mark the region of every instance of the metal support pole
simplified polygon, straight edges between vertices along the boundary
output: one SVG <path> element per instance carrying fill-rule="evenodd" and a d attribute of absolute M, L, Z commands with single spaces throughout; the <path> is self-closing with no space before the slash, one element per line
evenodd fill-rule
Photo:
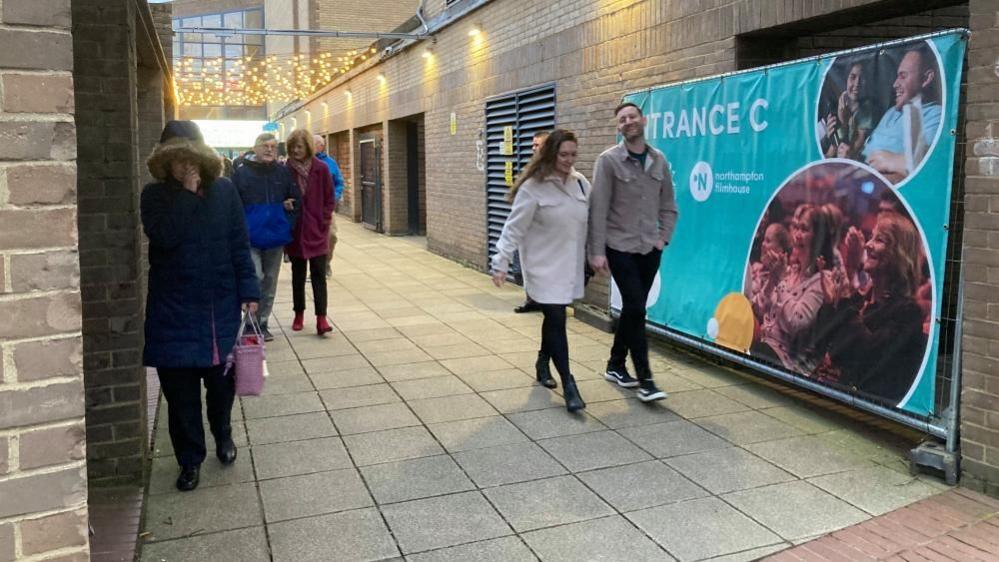
<path fill-rule="evenodd" d="M 428 33 L 370 32 L 291 29 L 243 29 L 219 27 L 186 27 L 177 29 L 176 33 L 201 33 L 212 34 L 222 37 L 237 35 L 313 37 L 358 38 L 405 40 L 420 40 L 430 38 Z"/>

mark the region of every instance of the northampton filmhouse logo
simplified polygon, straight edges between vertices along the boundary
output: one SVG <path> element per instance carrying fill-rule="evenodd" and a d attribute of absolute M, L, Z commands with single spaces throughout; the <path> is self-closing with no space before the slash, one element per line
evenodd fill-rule
<path fill-rule="evenodd" d="M 698 202 L 705 202 L 710 196 L 714 189 L 714 175 L 711 167 L 709 163 L 704 161 L 700 161 L 695 164 L 690 174 L 689 183 L 690 191 L 693 198 Z"/>

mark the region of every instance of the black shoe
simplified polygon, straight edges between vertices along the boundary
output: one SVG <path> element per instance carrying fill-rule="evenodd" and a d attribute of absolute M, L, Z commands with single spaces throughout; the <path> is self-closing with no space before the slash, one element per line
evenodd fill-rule
<path fill-rule="evenodd" d="M 643 402 L 648 402 L 665 399 L 667 397 L 667 393 L 659 389 L 655 384 L 652 379 L 647 379 L 642 381 L 641 381 L 639 390 L 637 392 L 637 398 Z"/>
<path fill-rule="evenodd" d="M 639 386 L 639 381 L 630 375 L 624 363 L 616 364 L 609 361 L 607 367 L 604 377 L 606 380 L 614 382 L 619 386 L 625 388 L 633 388 Z"/>
<path fill-rule="evenodd" d="M 176 486 L 179 491 L 191 491 L 198 487 L 199 481 L 199 477 L 200 467 L 196 465 L 194 466 L 182 467 L 181 472 L 176 481 Z"/>
<path fill-rule="evenodd" d="M 261 331 L 265 342 L 270 342 L 274 340 L 275 338 L 271 332 L 265 327 L 261 327 Z"/>
<path fill-rule="evenodd" d="M 219 441 L 216 451 L 217 457 L 223 465 L 231 465 L 236 460 L 238 451 L 231 438 L 227 438 Z"/>
<path fill-rule="evenodd" d="M 541 309 L 540 305 L 536 302 L 528 298 L 524 303 L 524 304 L 515 308 L 514 311 L 516 313 L 527 313 L 540 311 Z"/>
<path fill-rule="evenodd" d="M 568 377 L 563 378 L 563 393 L 567 410 L 572 413 L 585 409 L 586 405 L 580 395 L 574 379 L 571 375 Z"/>
<path fill-rule="evenodd" d="M 539 351 L 537 360 L 535 365 L 536 369 L 536 378 L 539 383 L 546 388 L 553 389 L 557 387 L 557 383 L 552 377 L 550 369 L 550 358 L 546 353 Z"/>

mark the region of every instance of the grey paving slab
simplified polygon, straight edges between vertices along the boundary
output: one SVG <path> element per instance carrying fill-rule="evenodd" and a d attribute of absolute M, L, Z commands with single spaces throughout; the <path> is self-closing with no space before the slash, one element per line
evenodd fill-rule
<path fill-rule="evenodd" d="M 369 362 L 376 367 L 414 363 L 433 359 L 430 355 L 418 348 L 413 349 L 395 350 L 369 353 L 365 355 Z M 398 321 L 394 319 L 392 322 Z"/>
<path fill-rule="evenodd" d="M 564 408 L 564 399 L 559 394 L 539 385 L 532 385 L 527 387 L 482 392 L 481 396 L 501 412 L 506 413 L 520 412 L 553 408 Z"/>
<path fill-rule="evenodd" d="M 413 413 L 405 403 L 399 402 L 338 410 L 333 410 L 330 414 L 337 427 L 343 435 L 347 435 L 420 425 L 420 421 Z"/>
<path fill-rule="evenodd" d="M 208 560 L 223 562 L 270 562 L 270 557 L 266 536 L 263 526 L 207 534 L 161 542 L 147 542 L 142 545 L 141 562 L 187 561 Z"/>
<path fill-rule="evenodd" d="M 764 414 L 754 411 L 748 411 L 707 417 L 697 418 L 696 423 L 709 431 L 718 435 L 731 442 L 738 444 L 745 444 L 776 440 L 803 434 L 800 430 Z"/>
<path fill-rule="evenodd" d="M 334 358 L 320 358 L 303 360 L 302 364 L 307 374 L 314 374 L 326 372 L 335 372 L 349 370 L 364 367 L 370 365 L 367 359 L 361 354 L 355 354 L 341 356 Z"/>
<path fill-rule="evenodd" d="M 799 477 L 804 478 L 874 466 L 872 461 L 857 454 L 843 449 L 813 436 L 801 436 L 792 438 L 747 445 L 746 449 Z"/>
<path fill-rule="evenodd" d="M 440 495 L 471 490 L 475 487 L 450 456 L 442 455 L 362 467 L 361 472 L 375 499 L 380 504 L 392 503 Z"/>
<path fill-rule="evenodd" d="M 538 560 L 528 547 L 518 537 L 502 537 L 504 538 L 492 539 L 408 556 L 407 560 L 411 562 L 532 562 Z"/>
<path fill-rule="evenodd" d="M 678 421 L 633 427 L 621 428 L 619 433 L 643 449 L 658 458 L 665 458 L 708 450 L 729 447 L 730 443 L 689 421 L 682 420 Z"/>
<path fill-rule="evenodd" d="M 381 329 L 355 330 L 351 331 L 343 331 L 343 335 L 355 345 L 362 342 L 389 339 L 397 337 L 401 334 L 393 328 L 383 328 Z"/>
<path fill-rule="evenodd" d="M 654 377 L 656 384 L 663 390 L 670 394 L 694 390 L 704 389 L 704 387 L 688 379 L 669 372 L 657 373 Z M 601 367 L 601 374 L 603 371 L 603 367 Z"/>
<path fill-rule="evenodd" d="M 295 351 L 299 358 L 304 360 L 321 358 L 325 359 L 329 359 L 331 363 L 335 363 L 337 357 L 356 354 L 358 352 L 354 345 L 344 338 L 343 333 L 335 332 L 323 338 L 318 338 L 299 341 L 294 344 Z M 314 325 L 309 328 L 315 329 Z"/>
<path fill-rule="evenodd" d="M 826 533 L 858 523 L 868 518 L 867 514 L 805 481 L 793 481 L 724 495 L 726 501 L 788 540 L 798 539 Z"/>
<path fill-rule="evenodd" d="M 434 423 L 467 419 L 498 415 L 497 410 L 479 396 L 475 394 L 463 394 L 457 395 L 440 397 L 409 401 L 408 404 L 424 423 L 430 424 Z"/>
<path fill-rule="evenodd" d="M 293 360 L 277 361 L 268 358 L 267 363 L 268 371 L 270 376 L 277 377 L 304 376 L 305 372 L 301 364 L 297 359 Z M 271 350 L 269 346 L 267 351 L 269 357 Z"/>
<path fill-rule="evenodd" d="M 487 487 L 543 478 L 565 474 L 566 470 L 547 453 L 534 443 L 527 442 L 458 452 L 452 456 L 475 483 L 480 487 Z"/>
<path fill-rule="evenodd" d="M 381 375 L 372 367 L 366 366 L 353 369 L 348 369 L 340 371 L 316 373 L 309 375 L 309 378 L 316 389 L 320 390 L 360 386 L 376 384 L 385 382 Z"/>
<path fill-rule="evenodd" d="M 575 472 L 628 464 L 649 460 L 653 458 L 614 431 L 599 431 L 588 433 L 564 436 L 538 441 L 539 445 L 570 470 Z"/>
<path fill-rule="evenodd" d="M 400 336 L 390 339 L 375 340 L 354 344 L 362 354 L 377 353 L 382 353 L 392 351 L 418 349 L 417 345 L 405 337 Z"/>
<path fill-rule="evenodd" d="M 764 560 L 768 555 L 777 553 L 794 545 L 788 542 L 783 542 L 778 544 L 742 551 L 737 553 L 711 558 L 709 562 L 754 562 L 758 560 Z"/>
<path fill-rule="evenodd" d="M 258 484 L 263 502 L 265 516 L 268 524 L 277 521 L 336 512 L 371 506 L 374 504 L 357 471 L 353 469 L 345 469 L 262 481 Z"/>
<path fill-rule="evenodd" d="M 451 452 L 490 447 L 494 446 L 528 441 L 527 437 L 515 426 L 502 416 L 494 416 L 430 424 L 429 428 L 444 447 Z"/>
<path fill-rule="evenodd" d="M 424 499 L 384 506 L 382 512 L 403 553 L 409 554 L 495 538 L 513 534 L 512 530 L 479 492 L 466 492 L 457 494 Z"/>
<path fill-rule="evenodd" d="M 841 429 L 820 434 L 819 439 L 853 452 L 880 464 L 899 471 L 908 472 L 907 452 L 906 443 L 894 443 L 887 440 L 881 440 L 862 434 L 857 429 Z"/>
<path fill-rule="evenodd" d="M 206 488 L 254 481 L 254 473 L 253 466 L 249 459 L 249 448 L 241 448 L 236 462 L 228 466 L 222 465 L 214 456 L 214 450 L 210 449 L 207 458 L 201 467 L 199 488 Z M 177 493 L 175 482 L 180 471 L 178 464 L 173 456 L 153 458 L 149 479 L 149 494 Z"/>
<path fill-rule="evenodd" d="M 619 515 L 613 516 L 528 532 L 523 535 L 524 540 L 538 553 L 542 561 L 550 562 L 604 561 L 609 562 L 626 561 L 668 561 L 675 560 L 654 542 Z"/>
<path fill-rule="evenodd" d="M 734 385 L 744 384 L 749 380 L 746 376 L 742 376 L 730 370 L 692 359 L 690 364 L 686 365 L 678 365 L 674 364 L 672 370 L 675 374 L 693 381 L 707 388 L 715 388 Z"/>
<path fill-rule="evenodd" d="M 621 512 L 630 511 L 707 496 L 709 493 L 660 461 L 656 460 L 580 473 L 578 477 L 606 501 Z"/>
<path fill-rule="evenodd" d="M 594 404 L 610 400 L 622 400 L 635 397 L 635 390 L 622 388 L 610 382 L 600 379 L 595 380 L 577 380 L 577 386 L 581 396 L 587 404 Z M 557 374 L 553 372 L 553 376 L 557 378 Z M 561 385 L 559 389 L 561 394 Z"/>
<path fill-rule="evenodd" d="M 494 355 L 483 355 L 485 356 L 441 360 L 443 361 L 439 362 L 451 372 L 458 375 L 496 370 L 508 369 L 512 367 L 510 363 Z"/>
<path fill-rule="evenodd" d="M 689 419 L 725 414 L 749 410 L 748 406 L 725 397 L 711 389 L 702 389 L 673 393 L 666 401 L 666 405 L 670 410 L 683 417 Z"/>
<path fill-rule="evenodd" d="M 312 439 L 322 437 L 336 436 L 337 432 L 325 411 L 276 417 L 247 420 L 246 424 L 249 440 L 255 445 Z"/>
<path fill-rule="evenodd" d="M 153 457 L 174 457 L 174 451 L 168 429 L 168 422 L 165 420 L 159 420 L 154 436 L 153 449 Z M 231 424 L 232 430 L 231 436 L 236 447 L 244 447 L 248 444 L 246 431 L 244 422 L 240 421 L 236 421 L 235 415 Z M 206 442 L 206 446 L 210 455 L 214 450 L 215 446 L 214 437 L 211 433 L 210 429 L 206 421 L 204 428 Z M 234 408 L 233 413 L 235 414 L 238 408 Z M 165 406 L 160 409 L 165 410 Z"/>
<path fill-rule="evenodd" d="M 378 367 L 378 370 L 386 381 L 393 382 L 421 379 L 448 375 L 451 373 L 444 366 L 435 361 L 425 361 L 420 362 Z"/>
<path fill-rule="evenodd" d="M 460 379 L 453 375 L 396 382 L 390 383 L 405 400 L 414 400 L 470 393 L 474 391 L 463 383 Z"/>
<path fill-rule="evenodd" d="M 551 478 L 506 485 L 485 490 L 485 494 L 515 530 L 521 532 L 600 517 L 613 514 L 613 509 L 576 479 L 572 476 L 559 476 Z"/>
<path fill-rule="evenodd" d="M 718 449 L 667 459 L 668 464 L 686 477 L 715 494 L 719 494 L 793 480 L 794 476 L 789 473 L 741 448 Z"/>
<path fill-rule="evenodd" d="M 346 468 L 350 468 L 352 464 L 339 437 L 326 437 L 302 441 L 286 442 L 255 446 L 252 450 L 254 465 L 259 480 Z"/>
<path fill-rule="evenodd" d="M 699 560 L 748 550 L 782 542 L 778 536 L 717 498 L 709 497 L 631 512 L 626 516 L 678 560 L 685 561 Z"/>
<path fill-rule="evenodd" d="M 363 386 L 323 390 L 319 394 L 327 410 L 334 410 L 389 403 L 401 401 L 399 397 L 388 384 L 374 384 Z"/>
<path fill-rule="evenodd" d="M 798 403 L 797 399 L 791 395 L 757 383 L 749 383 L 716 388 L 715 391 L 722 395 L 755 409 L 761 409 L 794 405 Z"/>
<path fill-rule="evenodd" d="M 809 479 L 811 483 L 841 499 L 873 515 L 880 515 L 941 492 L 939 488 L 919 478 L 880 466 L 870 466 L 866 468 L 822 476 Z"/>
<path fill-rule="evenodd" d="M 473 344 L 471 340 L 458 333 L 448 332 L 433 334 L 416 334 L 409 337 L 412 342 L 424 348 L 463 344 Z"/>
<path fill-rule="evenodd" d="M 458 376 L 470 387 L 477 392 L 485 392 L 489 391 L 528 387 L 536 384 L 535 378 L 521 370 L 513 368 L 499 370 L 478 372 L 462 374 Z"/>
<path fill-rule="evenodd" d="M 828 432 L 841 428 L 841 423 L 832 414 L 828 414 L 814 408 L 808 408 L 805 404 L 800 403 L 795 405 L 773 407 L 761 410 L 761 412 L 784 422 L 808 434 L 815 434 Z"/>
<path fill-rule="evenodd" d="M 629 399 L 592 403 L 588 403 L 586 411 L 606 425 L 614 429 L 675 421 L 681 419 L 677 415 L 670 411 L 662 401 L 644 403 L 636 399 Z"/>
<path fill-rule="evenodd" d="M 279 395 L 269 395 L 265 394 L 259 397 L 249 398 L 243 398 L 242 403 L 245 417 L 247 420 L 251 419 L 280 416 L 302 413 L 320 411 L 324 409 L 317 393 L 313 391 L 300 393 Z"/>
<path fill-rule="evenodd" d="M 361 466 L 406 459 L 437 455 L 445 452 L 425 427 L 408 427 L 381 431 L 344 436 L 344 441 L 353 458 L 356 465 Z"/>
<path fill-rule="evenodd" d="M 269 531 L 274 562 L 308 562 L 378 560 L 398 556 L 399 552 L 378 511 L 370 508 L 270 524 Z"/>
<path fill-rule="evenodd" d="M 310 379 L 303 375 L 276 375 L 271 373 L 266 379 L 264 387 L 264 394 L 270 396 L 284 394 L 290 394 L 314 391 L 315 389 Z"/>
<path fill-rule="evenodd" d="M 570 413 L 563 408 L 553 408 L 549 409 L 515 413 L 506 416 L 533 440 L 604 430 L 606 427 L 594 418 L 584 412 Z"/>
<path fill-rule="evenodd" d="M 191 536 L 195 533 L 207 533 L 262 525 L 263 521 L 257 498 L 256 484 L 251 483 L 236 484 L 236 485 L 200 488 L 192 492 L 157 495 L 155 501 L 149 500 L 143 530 L 151 533 L 150 541 Z M 232 508 L 239 505 L 239 509 Z"/>

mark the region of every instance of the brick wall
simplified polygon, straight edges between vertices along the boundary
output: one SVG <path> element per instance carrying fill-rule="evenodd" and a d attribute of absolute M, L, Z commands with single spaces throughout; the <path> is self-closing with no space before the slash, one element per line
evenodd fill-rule
<path fill-rule="evenodd" d="M 328 152 L 337 162 L 344 178 L 345 186 L 342 197 L 337 209 L 338 213 L 354 219 L 354 204 L 355 194 L 353 176 L 351 141 L 350 133 L 345 131 L 334 135 L 330 135 L 328 142 Z"/>
<path fill-rule="evenodd" d="M 142 482 L 145 447 L 145 376 L 141 362 L 142 334 L 141 237 L 138 213 L 139 153 L 137 91 L 141 78 L 144 95 L 157 87 L 146 74 L 140 77 L 137 71 L 135 4 L 132 0 L 73 0 L 73 10 L 78 109 L 79 169 L 78 186 L 84 362 L 87 399 L 88 471 L 91 482 L 104 485 Z"/>
<path fill-rule="evenodd" d="M 407 122 L 403 120 L 393 120 L 386 123 L 385 143 L 382 151 L 384 176 L 383 189 L 383 218 L 384 232 L 391 235 L 408 234 L 408 216 L 407 131 Z"/>
<path fill-rule="evenodd" d="M 996 73 L 999 59 L 995 46 L 999 41 L 999 0 L 973 0 L 969 3 L 971 35 L 968 58 L 968 87 L 966 113 L 966 132 L 969 148 L 966 166 L 965 231 L 964 242 L 965 286 L 963 349 L 963 373 L 961 423 L 962 484 L 999 496 L 999 106 L 995 103 L 999 94 L 999 78 Z"/>
<path fill-rule="evenodd" d="M 4 0 L 0 9 L 0 136 L 7 140 L 0 145 L 0 419 L 0 560 L 84 560 L 88 559 L 85 452 L 84 393 L 81 351 L 80 271 L 77 248 L 76 160 L 76 133 L 74 125 L 73 54 L 70 0 Z"/>
<path fill-rule="evenodd" d="M 313 0 L 311 8 L 311 21 L 314 28 L 341 31 L 376 31 L 387 32 L 392 31 L 415 15 L 419 0 L 371 0 L 364 2 L 334 2 L 327 0 Z M 333 52 L 340 56 L 351 50 L 362 50 L 368 48 L 375 40 L 367 38 L 353 39 L 330 38 L 314 40 L 314 49 L 319 52 Z"/>

